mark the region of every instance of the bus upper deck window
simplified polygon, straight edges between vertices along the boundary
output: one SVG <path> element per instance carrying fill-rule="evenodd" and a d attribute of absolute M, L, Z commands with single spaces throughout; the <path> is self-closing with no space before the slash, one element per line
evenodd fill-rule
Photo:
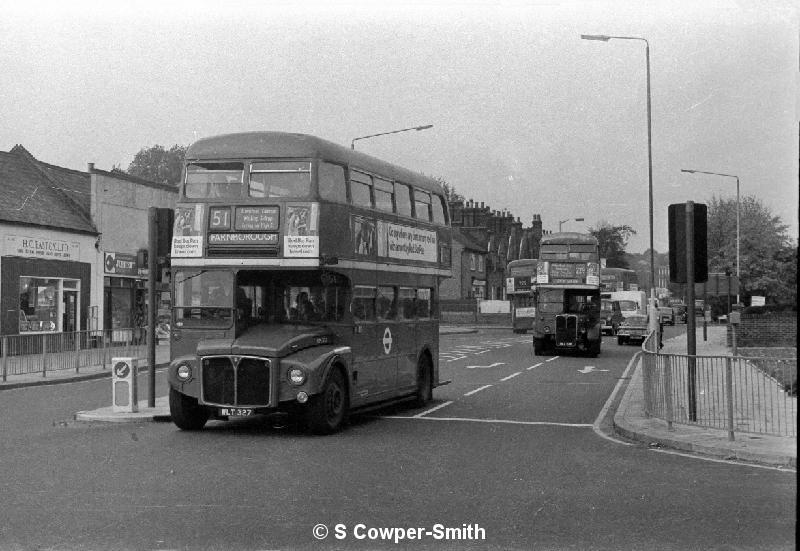
<path fill-rule="evenodd" d="M 281 198 L 285 197 L 298 198 L 307 198 L 311 191 L 311 163 L 307 161 L 281 161 L 279 162 L 264 162 L 252 163 L 250 169 L 250 178 L 248 188 L 248 196 L 258 198 Z"/>
<path fill-rule="evenodd" d="M 394 188 L 392 182 L 378 177 L 373 177 L 374 185 L 375 207 L 380 210 L 388 212 L 393 212 L 394 208 Z"/>
<path fill-rule="evenodd" d="M 186 170 L 185 193 L 187 198 L 203 199 L 210 198 L 233 198 L 241 196 L 243 179 L 244 167 L 243 163 L 232 162 L 228 163 L 188 163 Z"/>
<path fill-rule="evenodd" d="M 351 201 L 353 205 L 371 208 L 372 206 L 371 190 L 372 186 L 372 177 L 367 174 L 353 170 L 350 174 L 350 183 Z"/>
<path fill-rule="evenodd" d="M 432 203 L 433 221 L 438 224 L 446 225 L 447 221 L 446 216 L 446 209 L 444 201 L 444 198 L 438 195 L 434 195 Z"/>
<path fill-rule="evenodd" d="M 431 221 L 431 198 L 430 193 L 415 189 L 414 194 L 415 218 L 425 221 Z"/>
<path fill-rule="evenodd" d="M 408 217 L 412 217 L 411 196 L 411 190 L 408 185 L 400 183 L 395 183 L 395 191 L 396 213 Z"/>

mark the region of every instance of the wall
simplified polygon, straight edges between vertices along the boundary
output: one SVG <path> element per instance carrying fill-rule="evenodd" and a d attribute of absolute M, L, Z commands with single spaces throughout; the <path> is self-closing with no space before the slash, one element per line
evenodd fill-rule
<path fill-rule="evenodd" d="M 737 329 L 737 347 L 796 347 L 797 341 L 797 312 L 761 314 L 742 314 L 740 323 Z M 732 335 L 730 326 L 727 328 L 727 345 L 732 347 Z"/>

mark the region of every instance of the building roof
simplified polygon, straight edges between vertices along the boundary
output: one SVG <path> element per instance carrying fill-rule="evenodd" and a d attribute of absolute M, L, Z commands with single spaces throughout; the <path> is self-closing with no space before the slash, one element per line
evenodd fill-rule
<path fill-rule="evenodd" d="M 42 163 L 33 158 L 22 146 L 15 146 L 11 152 L 0 152 L 0 188 L 3 194 L 3 199 L 0 203 L 0 221 L 10 223 L 43 227 L 95 235 L 99 233 L 91 221 L 89 206 L 90 199 L 88 174 Z"/>

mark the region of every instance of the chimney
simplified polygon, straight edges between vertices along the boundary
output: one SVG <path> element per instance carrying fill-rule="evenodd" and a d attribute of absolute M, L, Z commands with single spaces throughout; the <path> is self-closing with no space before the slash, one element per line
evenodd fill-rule
<path fill-rule="evenodd" d="M 95 165 L 93 162 L 89 162 L 87 166 L 87 171 L 90 173 L 94 171 Z"/>

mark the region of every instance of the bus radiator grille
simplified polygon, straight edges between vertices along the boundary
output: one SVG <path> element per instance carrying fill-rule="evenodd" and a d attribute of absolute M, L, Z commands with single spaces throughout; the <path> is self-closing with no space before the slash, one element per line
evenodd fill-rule
<path fill-rule="evenodd" d="M 214 357 L 202 359 L 202 396 L 205 403 L 231 406 L 248 407 L 268 406 L 270 394 L 270 361 L 264 359 L 245 357 L 240 358 L 237 366 L 231 357 Z"/>
<path fill-rule="evenodd" d="M 564 347 L 577 345 L 577 316 L 571 315 L 558 315 L 556 318 L 556 346 Z"/>

